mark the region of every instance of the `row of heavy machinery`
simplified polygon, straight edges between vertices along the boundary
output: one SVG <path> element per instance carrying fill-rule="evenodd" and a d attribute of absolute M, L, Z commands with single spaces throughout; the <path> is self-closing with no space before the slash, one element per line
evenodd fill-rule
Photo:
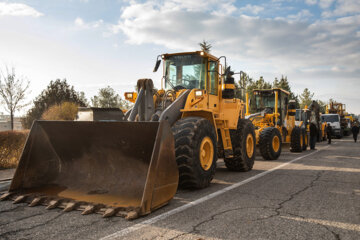
<path fill-rule="evenodd" d="M 34 121 L 9 190 L 1 199 L 12 199 L 15 203 L 26 202 L 31 206 L 46 205 L 49 209 L 59 207 L 65 211 L 80 210 L 85 214 L 96 212 L 108 216 L 124 216 L 130 219 L 145 215 L 169 202 L 173 197 L 178 187 L 196 189 L 208 187 L 216 172 L 216 162 L 218 158 L 223 158 L 227 168 L 232 171 L 249 171 L 253 168 L 256 146 L 265 160 L 274 160 L 280 157 L 283 143 L 288 144 L 292 152 L 300 152 L 307 149 L 309 138 L 308 129 L 309 117 L 303 117 L 304 111 L 297 113 L 294 101 L 289 99 L 289 92 L 278 88 L 266 90 L 254 90 L 254 100 L 251 104 L 257 113 L 249 114 L 249 101 L 244 102 L 234 97 L 235 84 L 232 72 L 224 57 L 217 58 L 204 51 L 172 54 L 159 55 L 154 70 L 156 72 L 163 61 L 163 74 L 161 90 L 155 90 L 151 79 L 142 79 L 137 82 L 137 92 L 125 93 L 125 98 L 134 103 L 132 108 L 119 118 L 112 113 L 110 117 L 103 112 L 91 112 L 93 121 Z M 309 106 L 310 117 L 319 120 L 318 106 Z M 221 59 L 226 63 L 221 65 Z"/>

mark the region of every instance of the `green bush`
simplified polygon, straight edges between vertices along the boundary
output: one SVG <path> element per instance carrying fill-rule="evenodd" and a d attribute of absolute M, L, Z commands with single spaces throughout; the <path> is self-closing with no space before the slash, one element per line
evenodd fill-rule
<path fill-rule="evenodd" d="M 13 168 L 17 166 L 20 157 L 29 131 L 25 130 L 23 131 L 8 131 L 0 132 L 0 169 L 3 168 Z"/>

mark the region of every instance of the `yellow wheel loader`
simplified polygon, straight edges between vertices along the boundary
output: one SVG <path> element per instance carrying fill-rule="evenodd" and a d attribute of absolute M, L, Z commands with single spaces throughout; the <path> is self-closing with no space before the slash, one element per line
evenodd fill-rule
<path fill-rule="evenodd" d="M 246 118 L 252 121 L 255 127 L 256 141 L 262 156 L 265 160 L 277 160 L 281 154 L 282 148 L 282 144 L 290 144 L 290 150 L 293 152 L 300 152 L 307 149 L 309 137 L 306 131 L 305 127 L 297 126 L 296 127 L 295 120 L 296 109 L 295 102 L 291 100 L 289 102 L 289 92 L 279 88 L 272 89 L 257 89 L 253 90 L 254 97 L 251 108 L 256 112 L 252 114 L 249 113 L 250 109 L 249 102 L 247 99 Z"/>
<path fill-rule="evenodd" d="M 15 202 L 29 202 L 31 207 L 42 203 L 48 208 L 61 207 L 65 211 L 82 210 L 84 214 L 95 212 L 108 216 L 124 216 L 130 219 L 147 214 L 169 202 L 173 197 L 178 187 L 195 188 L 203 188 L 209 185 L 215 173 L 217 157 L 223 157 L 227 168 L 234 171 L 249 171 L 253 167 L 255 155 L 255 133 L 252 123 L 244 118 L 244 103 L 234 97 L 234 79 L 229 67 L 222 75 L 222 66 L 219 59 L 205 52 L 187 52 L 189 53 L 166 54 L 158 56 L 154 71 L 158 69 L 162 59 L 163 63 L 163 76 L 161 90 L 155 91 L 151 79 L 139 79 L 137 86 L 138 92 L 134 94 L 126 93 L 125 97 L 134 103 L 133 107 L 125 113 L 124 121 L 103 120 L 93 117 L 94 121 L 38 121 L 34 122 L 8 193 L 0 198 L 11 199 Z"/>

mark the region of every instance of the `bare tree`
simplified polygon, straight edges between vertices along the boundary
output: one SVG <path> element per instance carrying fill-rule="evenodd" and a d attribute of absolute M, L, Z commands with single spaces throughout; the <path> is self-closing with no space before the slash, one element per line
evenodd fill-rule
<path fill-rule="evenodd" d="M 13 66 L 10 70 L 6 65 L 5 69 L 6 73 L 0 70 L 0 98 L 1 96 L 0 102 L 5 105 L 5 110 L 10 113 L 11 123 L 11 130 L 15 129 L 14 128 L 14 115 L 16 111 L 18 111 L 27 105 L 23 103 L 25 99 L 26 94 L 29 87 L 30 82 L 24 79 L 24 77 L 20 77 L 16 76 L 15 69 Z"/>

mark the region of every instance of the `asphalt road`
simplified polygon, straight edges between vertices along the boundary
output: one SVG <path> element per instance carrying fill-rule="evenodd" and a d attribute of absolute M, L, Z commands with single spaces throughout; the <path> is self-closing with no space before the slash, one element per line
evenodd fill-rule
<path fill-rule="evenodd" d="M 132 221 L 128 221 L 119 217 L 105 219 L 96 214 L 82 216 L 79 211 L 64 213 L 59 209 L 47 210 L 42 206 L 30 208 L 23 204 L 14 204 L 9 201 L 0 202 L 0 239 L 165 239 L 328 239 L 360 239 L 360 143 L 355 143 L 348 137 L 341 140 L 334 140 L 334 144 L 329 146 L 325 143 L 318 144 L 316 151 L 308 151 L 298 154 L 285 151 L 277 161 L 264 161 L 258 155 L 253 171 L 245 173 L 228 172 L 222 161 L 219 161 L 215 179 L 209 188 L 198 191 L 179 190 L 170 204 L 145 217 Z"/>

